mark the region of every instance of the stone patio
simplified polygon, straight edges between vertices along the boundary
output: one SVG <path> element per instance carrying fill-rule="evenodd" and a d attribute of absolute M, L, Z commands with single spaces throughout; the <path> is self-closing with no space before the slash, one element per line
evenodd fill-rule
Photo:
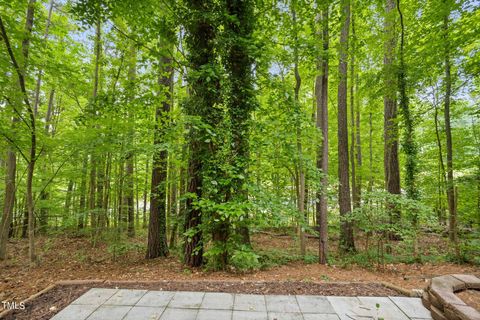
<path fill-rule="evenodd" d="M 432 319 L 428 310 L 424 308 L 419 298 L 395 297 L 333 297 L 297 295 L 262 295 L 219 293 L 151 291 L 142 290 L 93 288 L 80 297 L 51 319 L 56 320 L 231 320 L 361 320 L 375 319 L 394 320 L 421 320 Z"/>

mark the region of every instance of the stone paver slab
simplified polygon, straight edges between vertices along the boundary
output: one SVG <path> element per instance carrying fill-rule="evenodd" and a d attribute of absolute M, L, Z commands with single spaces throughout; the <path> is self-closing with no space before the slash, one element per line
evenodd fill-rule
<path fill-rule="evenodd" d="M 327 298 L 322 296 L 311 296 L 298 295 L 296 296 L 299 307 L 302 313 L 313 313 L 330 314 L 328 313 L 334 314 L 335 312 L 333 308 Z"/>
<path fill-rule="evenodd" d="M 234 310 L 232 320 L 267 320 L 268 316 L 266 312 L 250 311 L 240 311 Z"/>
<path fill-rule="evenodd" d="M 274 312 L 269 312 L 268 315 L 268 320 L 304 320 L 304 319 L 301 313 L 298 312 L 294 313 Z"/>
<path fill-rule="evenodd" d="M 299 307 L 295 296 L 279 295 L 265 295 L 266 303 L 268 312 L 301 312 Z"/>
<path fill-rule="evenodd" d="M 183 309 L 167 308 L 163 313 L 161 317 L 160 316 L 160 320 L 195 320 L 198 312 L 198 309 Z"/>
<path fill-rule="evenodd" d="M 167 306 L 175 294 L 175 292 L 161 291 L 149 291 L 137 302 L 136 306 L 142 306 L 159 307 L 163 307 Z"/>
<path fill-rule="evenodd" d="M 241 294 L 236 294 L 235 296 L 233 309 L 241 311 L 257 311 L 266 312 L 266 305 L 265 296 L 261 295 Z"/>
<path fill-rule="evenodd" d="M 102 305 L 91 314 L 87 319 L 88 320 L 121 320 L 129 311 L 132 307 L 130 306 L 126 306 Z"/>
<path fill-rule="evenodd" d="M 53 317 L 52 320 L 84 320 L 98 308 L 98 306 L 96 305 L 69 305 Z"/>
<path fill-rule="evenodd" d="M 453 274 L 452 276 L 461 281 L 463 281 L 468 289 L 480 289 L 480 278 L 477 277 L 473 275 L 465 274 Z"/>
<path fill-rule="evenodd" d="M 134 306 L 127 314 L 122 320 L 158 320 L 162 314 L 165 309 L 165 307 L 154 307 Z"/>
<path fill-rule="evenodd" d="M 395 305 L 393 301 L 386 297 L 359 297 L 359 299 L 363 306 L 364 306 L 370 310 L 370 315 L 375 318 L 380 318 L 392 320 L 409 320 L 407 316 Z"/>
<path fill-rule="evenodd" d="M 295 295 L 261 295 L 193 292 L 180 292 L 113 289 L 92 289 L 54 317 L 53 320 L 268 320 L 370 320 L 380 318 L 391 320 L 432 320 L 429 311 L 424 308 L 419 298 L 396 297 L 334 297 Z"/>
<path fill-rule="evenodd" d="M 199 308 L 201 305 L 205 293 L 201 292 L 176 292 L 169 304 L 168 307 L 171 308 Z"/>
<path fill-rule="evenodd" d="M 303 314 L 304 320 L 339 320 L 339 317 L 335 314 Z"/>
<path fill-rule="evenodd" d="M 147 291 L 148 290 L 137 290 L 125 289 L 121 289 L 105 302 L 106 305 L 133 306 L 144 296 Z"/>
<path fill-rule="evenodd" d="M 358 319 L 363 318 L 363 320 L 370 319 L 374 319 L 371 315 L 371 310 L 367 307 L 363 306 L 360 301 L 357 297 L 326 297 L 331 304 L 333 308 L 341 320 L 347 320 Z"/>
<path fill-rule="evenodd" d="M 118 292 L 118 289 L 96 288 L 92 288 L 80 297 L 74 301 L 73 300 L 72 304 L 87 305 L 96 305 L 98 306 L 104 303 L 117 292 Z"/>
<path fill-rule="evenodd" d="M 395 297 L 389 297 L 407 316 L 411 318 L 428 319 L 432 319 L 430 311 L 425 308 L 422 303 L 420 298 Z"/>
<path fill-rule="evenodd" d="M 231 320 L 232 318 L 232 311 L 230 310 L 222 310 L 204 309 L 200 309 L 197 316 L 196 320 Z"/>
<path fill-rule="evenodd" d="M 200 309 L 207 309 L 228 310 L 232 310 L 234 302 L 234 295 L 230 293 L 215 293 L 207 292 L 204 296 L 201 305 Z"/>

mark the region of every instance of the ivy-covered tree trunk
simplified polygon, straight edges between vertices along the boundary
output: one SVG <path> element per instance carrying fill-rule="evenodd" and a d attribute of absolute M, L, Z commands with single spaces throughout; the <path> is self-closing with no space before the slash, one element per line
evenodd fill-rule
<path fill-rule="evenodd" d="M 160 145 L 164 142 L 167 127 L 169 124 L 169 120 L 172 101 L 173 81 L 173 77 L 172 58 L 168 56 L 164 53 L 160 60 L 160 71 L 159 82 L 162 100 L 162 106 L 156 109 L 155 123 L 154 144 L 157 148 L 161 147 L 160 151 L 155 150 L 152 163 L 151 195 L 150 200 L 150 214 L 148 232 L 148 243 L 146 257 L 148 259 L 167 256 L 169 252 L 167 242 L 167 221 L 166 223 L 167 211 L 166 201 L 167 193 L 167 181 L 168 151 Z M 166 51 L 166 47 L 162 48 Z"/>
<path fill-rule="evenodd" d="M 328 211 L 328 200 L 327 196 L 328 180 L 328 83 L 328 75 L 329 59 L 328 55 L 329 43 L 329 3 L 324 3 L 317 0 L 317 5 L 322 6 L 320 14 L 321 34 L 319 41 L 322 48 L 317 64 L 317 74 L 315 85 L 316 109 L 316 126 L 321 132 L 321 141 L 317 150 L 317 161 L 316 163 L 317 169 L 321 170 L 320 188 L 317 192 L 316 211 L 316 217 L 319 234 L 319 264 L 326 264 L 328 256 L 328 221 L 327 217 Z"/>
<path fill-rule="evenodd" d="M 339 61 L 339 71 L 338 98 L 338 164 L 339 186 L 339 203 L 341 219 L 340 238 L 340 249 L 343 251 L 355 251 L 355 247 L 353 233 L 353 224 L 349 219 L 351 215 L 351 205 L 349 175 L 349 161 L 348 138 L 347 103 L 347 75 L 348 53 L 348 43 L 350 19 L 350 0 L 341 0 L 341 27 Z"/>
<path fill-rule="evenodd" d="M 227 55 L 226 70 L 229 76 L 229 96 L 227 100 L 227 104 L 231 122 L 233 146 L 232 145 L 233 164 L 235 169 L 235 175 L 232 180 L 233 200 L 239 202 L 244 202 L 248 201 L 248 194 L 246 185 L 248 181 L 248 169 L 250 158 L 250 152 L 249 143 L 251 114 L 256 105 L 255 94 L 253 87 L 252 65 L 254 60 L 248 46 L 252 38 L 255 22 L 254 10 L 255 6 L 254 1 L 250 0 L 241 1 L 235 0 L 227 0 L 227 11 L 228 15 L 236 18 L 231 20 L 225 25 L 231 42 Z M 242 224 L 239 231 L 244 244 L 250 245 L 249 228 Z"/>
<path fill-rule="evenodd" d="M 187 57 L 190 69 L 196 72 L 189 74 L 189 85 L 191 89 L 191 94 L 186 107 L 187 116 L 196 117 L 206 125 L 211 125 L 213 129 L 219 124 L 214 122 L 218 117 L 219 110 L 215 107 L 215 103 L 218 99 L 218 77 L 217 73 L 214 48 L 215 44 L 215 29 L 212 24 L 214 5 L 213 0 L 193 0 L 188 2 L 186 27 L 187 31 L 186 42 L 189 51 Z M 203 264 L 203 248 L 202 233 L 200 229 L 202 217 L 202 210 L 193 203 L 202 198 L 204 183 L 203 175 L 209 167 L 215 156 L 212 150 L 211 136 L 205 128 L 201 128 L 190 124 L 189 142 L 188 186 L 186 191 L 191 195 L 186 202 L 186 215 L 185 230 L 187 234 L 184 259 L 186 264 L 193 267 L 197 267 Z"/>

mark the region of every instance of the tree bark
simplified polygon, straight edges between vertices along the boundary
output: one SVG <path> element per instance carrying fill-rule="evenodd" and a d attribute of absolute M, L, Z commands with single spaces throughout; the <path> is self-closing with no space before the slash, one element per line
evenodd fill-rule
<path fill-rule="evenodd" d="M 135 237 L 134 197 L 134 158 L 133 150 L 134 146 L 134 133 L 132 127 L 127 134 L 128 136 L 128 144 L 127 146 L 128 150 L 125 159 L 126 164 L 125 165 L 125 207 L 127 211 L 128 221 L 127 233 L 129 237 Z M 130 93 L 132 96 L 135 92 L 134 88 L 136 77 L 136 58 L 137 52 L 134 44 L 132 44 L 130 50 L 130 57 L 128 74 L 129 88 Z M 128 110 L 128 118 L 132 121 L 134 121 L 132 112 Z"/>
<path fill-rule="evenodd" d="M 384 166 L 385 188 L 389 193 L 398 195 L 401 193 L 400 184 L 400 178 L 398 152 L 398 134 L 396 94 L 397 90 L 395 66 L 394 67 L 396 38 L 395 33 L 395 18 L 393 14 L 396 5 L 394 0 L 386 0 L 384 26 L 385 37 L 384 48 L 384 119 Z M 390 217 L 390 222 L 395 225 L 400 219 L 400 210 L 390 203 L 388 205 Z M 389 236 L 394 239 L 399 237 L 395 233 L 391 233 Z"/>
<path fill-rule="evenodd" d="M 10 226 L 12 222 L 13 216 L 13 211 L 15 199 L 16 189 L 16 154 L 13 150 L 13 146 L 10 146 L 7 152 L 6 170 L 5 183 L 5 195 L 4 200 L 3 213 L 0 228 L 0 260 L 5 260 L 7 256 L 7 244 Z"/>
<path fill-rule="evenodd" d="M 297 166 L 296 170 L 298 173 L 297 190 L 298 188 L 297 203 L 297 208 L 300 216 L 298 223 L 298 231 L 300 242 L 300 254 L 305 257 L 306 248 L 304 227 L 305 221 L 305 177 L 303 153 L 302 136 L 301 125 L 302 127 L 302 116 L 301 107 L 299 99 L 299 93 L 301 86 L 301 77 L 299 71 L 298 41 L 297 28 L 297 20 L 295 7 L 294 9 L 293 5 L 291 9 L 292 13 L 292 17 L 294 38 L 294 46 L 293 50 L 294 56 L 294 74 L 295 78 L 294 97 L 294 114 L 296 134 L 297 160 L 296 166 Z"/>
<path fill-rule="evenodd" d="M 347 75 L 348 53 L 348 43 L 350 19 L 350 0 L 341 0 L 341 26 L 342 24 L 340 39 L 339 64 L 338 106 L 338 159 L 339 191 L 339 203 L 341 219 L 340 242 L 340 249 L 343 251 L 355 251 L 355 247 L 353 233 L 353 224 L 349 219 L 351 215 L 351 204 L 349 178 L 349 161 L 348 138 L 347 103 Z"/>
<path fill-rule="evenodd" d="M 351 181 L 352 191 L 352 200 L 354 209 L 359 207 L 360 203 L 359 194 L 357 188 L 356 163 L 356 143 L 355 136 L 356 138 L 355 105 L 355 86 L 356 82 L 355 75 L 355 42 L 356 40 L 354 18 L 354 11 L 352 6 L 351 11 L 351 35 L 350 66 L 350 134 L 350 139 L 351 143 L 350 148 Z"/>
<path fill-rule="evenodd" d="M 450 10 L 448 10 L 444 18 L 443 26 L 444 36 L 444 67 L 445 77 L 444 82 L 445 86 L 444 109 L 446 143 L 446 154 L 447 164 L 446 168 L 447 174 L 447 195 L 449 214 L 449 237 L 452 242 L 457 247 L 458 240 L 457 223 L 457 215 L 455 187 L 453 172 L 453 149 L 451 127 L 451 118 L 450 113 L 451 95 L 452 91 L 451 84 L 452 83 L 451 76 L 450 48 L 449 31 L 449 20 Z"/>
<path fill-rule="evenodd" d="M 317 169 L 321 170 L 322 175 L 320 181 L 320 187 L 317 192 L 316 211 L 319 236 L 319 264 L 326 264 L 328 259 L 328 201 L 327 195 L 328 181 L 328 88 L 328 76 L 329 60 L 328 56 L 329 44 L 329 4 L 320 4 L 320 0 L 317 5 L 323 5 L 320 15 L 321 29 L 321 36 L 319 40 L 321 41 L 322 51 L 317 63 L 317 74 L 315 85 L 315 93 L 317 110 L 316 115 L 316 126 L 321 132 L 322 139 L 317 150 Z"/>
<path fill-rule="evenodd" d="M 151 195 L 150 202 L 150 215 L 148 233 L 148 243 L 146 257 L 148 259 L 167 256 L 168 252 L 166 222 L 166 218 L 167 214 L 166 210 L 167 182 L 168 150 L 162 149 L 159 151 L 155 151 L 153 158 L 152 165 Z M 165 97 L 162 102 L 162 108 L 157 108 L 155 120 L 156 120 L 154 138 L 154 145 L 159 146 L 164 142 L 165 130 L 169 124 L 169 120 L 172 101 L 173 85 L 173 77 L 172 58 L 165 55 L 161 57 L 160 64 L 161 68 L 160 72 L 159 81 L 160 88 Z"/>
<path fill-rule="evenodd" d="M 47 111 L 45 119 L 45 125 L 44 130 L 46 136 L 51 136 L 51 123 L 54 105 L 55 89 L 51 89 L 50 93 Z M 39 224 L 39 233 L 45 235 L 48 230 L 48 208 L 44 206 L 40 207 Z M 48 201 L 49 195 L 49 191 L 46 186 L 41 192 L 40 195 L 40 199 L 44 202 Z M 45 174 L 47 170 L 46 164 L 42 166 L 42 170 Z M 43 185 L 47 182 L 45 178 L 42 179 Z"/>

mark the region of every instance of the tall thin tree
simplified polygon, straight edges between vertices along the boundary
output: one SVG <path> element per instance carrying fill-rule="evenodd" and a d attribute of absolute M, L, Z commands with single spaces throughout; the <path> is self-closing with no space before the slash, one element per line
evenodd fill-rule
<path fill-rule="evenodd" d="M 340 246 L 342 251 L 355 251 L 353 231 L 353 224 L 350 219 L 351 213 L 351 205 L 349 175 L 349 161 L 348 138 L 347 103 L 347 74 L 349 33 L 350 17 L 350 0 L 341 0 L 341 28 L 339 58 L 339 73 L 338 96 L 338 165 L 339 187 L 339 203 L 341 219 Z"/>
<path fill-rule="evenodd" d="M 316 167 L 320 169 L 322 174 L 320 182 L 320 187 L 317 193 L 316 212 L 316 216 L 319 233 L 319 264 L 326 264 L 328 256 L 328 219 L 327 221 L 328 205 L 327 191 L 328 185 L 328 87 L 328 77 L 329 59 L 328 55 L 329 45 L 329 2 L 317 1 L 317 4 L 321 9 L 319 14 L 321 29 L 319 40 L 322 50 L 317 62 L 317 73 L 315 85 L 316 109 L 316 126 L 321 132 L 321 142 L 317 150 L 317 158 Z"/>

